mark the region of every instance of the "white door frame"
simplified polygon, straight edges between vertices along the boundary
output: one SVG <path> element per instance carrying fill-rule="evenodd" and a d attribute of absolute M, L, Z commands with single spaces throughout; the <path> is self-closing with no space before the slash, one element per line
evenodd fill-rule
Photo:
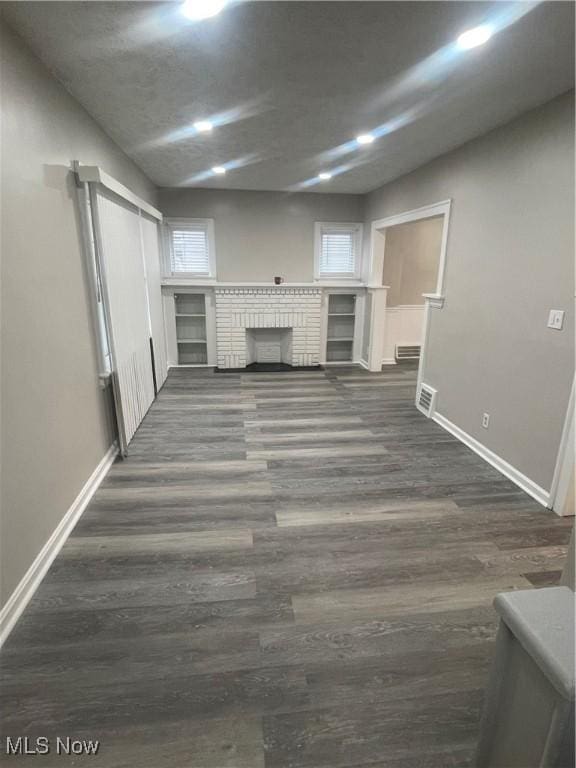
<path fill-rule="evenodd" d="M 566 502 L 570 495 L 571 485 L 574 481 L 574 467 L 576 459 L 575 452 L 575 415 L 576 381 L 573 381 L 560 443 L 554 474 L 550 491 L 548 507 L 560 515 L 568 515 L 573 514 L 573 510 L 566 509 Z"/>
<path fill-rule="evenodd" d="M 434 217 L 443 216 L 443 228 L 437 278 L 435 293 L 423 294 L 425 301 L 425 311 L 422 344 L 418 371 L 417 388 L 417 399 L 423 374 L 427 349 L 430 323 L 430 313 L 432 308 L 441 309 L 444 305 L 445 296 L 444 291 L 445 273 L 450 216 L 452 200 L 449 199 L 373 221 L 371 227 L 369 263 L 370 270 L 368 283 L 370 287 L 381 287 L 383 282 L 383 274 L 386 232 L 389 227 Z M 371 328 L 370 332 L 372 337 L 375 329 Z"/>

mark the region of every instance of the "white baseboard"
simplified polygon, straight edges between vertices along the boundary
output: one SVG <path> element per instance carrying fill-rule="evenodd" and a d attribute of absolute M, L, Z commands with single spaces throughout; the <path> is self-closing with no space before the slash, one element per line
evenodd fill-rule
<path fill-rule="evenodd" d="M 5 642 L 63 545 L 114 461 L 118 452 L 118 448 L 115 442 L 109 449 L 92 474 L 39 553 L 26 573 L 0 612 L 0 648 Z"/>
<path fill-rule="evenodd" d="M 523 490 L 544 506 L 548 506 L 550 501 L 550 494 L 517 469 L 445 417 L 436 411 L 432 416 L 433 420 L 453 435 Z"/>
<path fill-rule="evenodd" d="M 369 370 L 369 367 L 368 362 L 362 359 L 361 358 L 358 362 L 358 364 L 362 367 L 367 370 Z"/>
<path fill-rule="evenodd" d="M 382 365 L 396 365 L 397 363 L 396 359 L 394 358 L 384 358 L 382 361 Z"/>

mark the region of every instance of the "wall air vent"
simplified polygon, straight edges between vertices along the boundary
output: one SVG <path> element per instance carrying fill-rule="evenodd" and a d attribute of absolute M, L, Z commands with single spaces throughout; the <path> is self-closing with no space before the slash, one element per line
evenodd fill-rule
<path fill-rule="evenodd" d="M 395 350 L 395 356 L 396 360 L 400 362 L 406 360 L 418 360 L 420 357 L 420 353 L 421 347 L 418 345 L 396 345 Z"/>
<path fill-rule="evenodd" d="M 417 408 L 429 418 L 434 414 L 437 392 L 438 391 L 425 384 L 421 384 L 417 399 Z"/>

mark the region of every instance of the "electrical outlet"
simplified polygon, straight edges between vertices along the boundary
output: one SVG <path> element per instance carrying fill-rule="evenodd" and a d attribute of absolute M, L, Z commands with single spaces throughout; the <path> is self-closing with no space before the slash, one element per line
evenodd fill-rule
<path fill-rule="evenodd" d="M 565 312 L 562 310 L 556 310 L 552 309 L 549 313 L 548 324 L 548 328 L 556 330 L 562 330 L 563 326 Z"/>
<path fill-rule="evenodd" d="M 482 417 L 482 427 L 486 429 L 488 429 L 489 425 L 490 416 L 488 413 L 484 413 Z"/>

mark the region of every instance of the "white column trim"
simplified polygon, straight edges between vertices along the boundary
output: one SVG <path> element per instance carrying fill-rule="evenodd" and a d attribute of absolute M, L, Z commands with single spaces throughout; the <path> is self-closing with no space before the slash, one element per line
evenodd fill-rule
<path fill-rule="evenodd" d="M 386 316 L 387 294 L 389 286 L 380 286 L 368 288 L 368 292 L 372 295 L 371 310 L 370 333 L 370 339 L 367 356 L 368 369 L 373 372 L 381 371 L 383 362 L 384 341 L 386 333 Z"/>

